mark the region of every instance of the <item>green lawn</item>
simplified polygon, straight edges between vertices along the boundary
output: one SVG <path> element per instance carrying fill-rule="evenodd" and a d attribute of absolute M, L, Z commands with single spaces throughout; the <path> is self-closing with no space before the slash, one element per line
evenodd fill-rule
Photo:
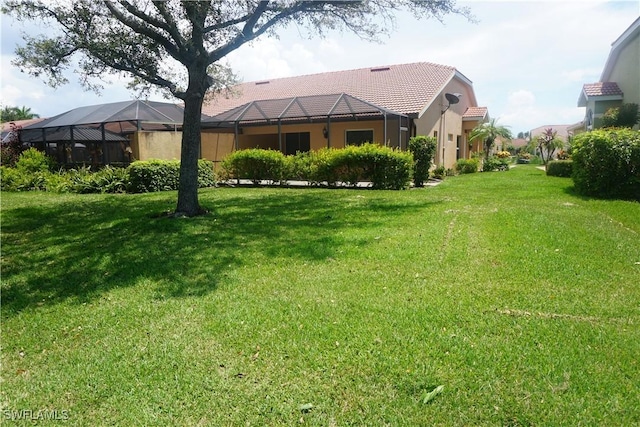
<path fill-rule="evenodd" d="M 326 425 L 417 425 L 592 425 L 627 426 L 640 424 L 640 203 L 581 198 L 572 193 L 570 179 L 548 177 L 528 164 L 510 171 L 450 177 L 438 187 L 400 191 L 259 188 L 220 188 L 201 191 L 201 203 L 212 213 L 194 219 L 170 219 L 161 214 L 175 207 L 175 192 L 135 195 L 2 194 L 2 379 L 0 384 L 3 420 L 58 411 L 69 425 Z M 425 395 L 441 384 L 444 390 L 425 404 Z"/>

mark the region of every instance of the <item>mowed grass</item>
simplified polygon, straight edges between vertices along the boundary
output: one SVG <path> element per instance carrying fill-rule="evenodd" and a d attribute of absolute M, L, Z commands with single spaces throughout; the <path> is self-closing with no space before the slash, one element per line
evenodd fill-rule
<path fill-rule="evenodd" d="M 435 188 L 392 191 L 265 188 L 220 188 L 201 191 L 201 203 L 212 213 L 194 219 L 169 219 L 161 214 L 173 208 L 177 194 L 107 195 L 2 194 L 2 416 L 7 422 L 10 411 L 67 411 L 69 425 L 295 425 L 541 425 L 639 425 L 640 417 L 640 203 L 586 199 L 572 194 L 572 180 L 548 177 L 534 166 L 518 166 L 511 171 L 451 177 Z M 443 391 L 425 404 L 425 395 L 442 384 Z"/>

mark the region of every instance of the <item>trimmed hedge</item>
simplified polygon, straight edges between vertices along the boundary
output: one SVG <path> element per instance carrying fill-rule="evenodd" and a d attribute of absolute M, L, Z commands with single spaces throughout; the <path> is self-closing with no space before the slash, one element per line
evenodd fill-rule
<path fill-rule="evenodd" d="M 407 188 L 410 184 L 413 165 L 413 159 L 412 154 L 374 144 L 368 143 L 360 146 L 349 146 L 343 149 L 322 149 L 311 154 L 311 175 L 308 180 L 316 183 L 325 182 L 330 186 L 334 186 L 339 183 L 354 186 L 359 182 L 371 182 L 374 189 L 400 189 Z"/>
<path fill-rule="evenodd" d="M 372 183 L 373 188 L 382 189 L 401 189 L 409 186 L 413 164 L 412 154 L 369 143 L 358 146 L 350 146 L 343 149 L 325 148 L 307 153 L 299 153 L 294 156 L 285 156 L 279 151 L 255 149 L 236 151 L 227 156 L 222 163 L 220 178 L 225 180 L 234 179 L 249 179 L 255 184 L 265 181 L 282 183 L 292 179 L 309 181 L 313 185 L 325 184 L 329 186 L 343 185 L 354 186 L 359 182 L 367 181 Z"/>
<path fill-rule="evenodd" d="M 180 162 L 176 160 L 172 161 L 160 160 L 149 160 L 147 161 L 138 161 L 134 162 L 127 168 L 128 174 L 128 180 L 127 191 L 134 193 L 177 190 L 179 185 L 179 178 Z M 201 159 L 198 162 L 198 188 L 215 186 L 216 181 L 213 169 L 213 162 Z"/>
<path fill-rule="evenodd" d="M 289 166 L 284 154 L 279 151 L 259 149 L 248 149 L 231 152 L 222 162 L 220 175 L 221 179 L 249 179 L 256 185 L 265 180 L 271 183 L 283 181 L 288 174 Z"/>
<path fill-rule="evenodd" d="M 607 129 L 605 130 L 597 130 L 577 135 L 574 139 L 572 147 L 573 170 L 572 175 L 576 191 L 583 195 L 610 198 L 632 199 L 640 201 L 640 131 L 634 131 L 627 129 Z"/>
<path fill-rule="evenodd" d="M 558 160 L 554 161 L 551 161 L 547 163 L 546 170 L 546 176 L 567 177 L 571 177 L 572 173 L 572 167 L 573 163 L 572 160 Z"/>

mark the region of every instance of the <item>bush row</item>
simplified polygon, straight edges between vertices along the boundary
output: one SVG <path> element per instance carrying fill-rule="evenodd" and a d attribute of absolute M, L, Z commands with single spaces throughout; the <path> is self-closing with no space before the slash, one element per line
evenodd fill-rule
<path fill-rule="evenodd" d="M 262 181 L 283 183 L 289 180 L 304 180 L 316 185 L 336 186 L 340 184 L 354 187 L 358 182 L 371 182 L 374 189 L 400 189 L 408 187 L 412 177 L 413 159 L 412 154 L 373 144 L 365 144 L 361 146 L 350 146 L 343 149 L 326 148 L 293 156 L 286 156 L 278 151 L 255 149 L 236 151 L 227 156 L 221 165 L 220 178 L 225 180 L 236 179 L 248 179 L 256 184 Z"/>
<path fill-rule="evenodd" d="M 572 175 L 576 191 L 583 195 L 610 198 L 616 198 L 640 200 L 640 132 L 627 129 L 605 129 L 580 134 L 574 138 L 572 149 L 573 168 Z"/>
<path fill-rule="evenodd" d="M 22 153 L 16 163 L 15 167 L 0 166 L 0 188 L 4 191 L 26 191 L 37 190 L 64 193 L 120 193 L 129 192 L 134 193 L 167 190 L 174 190 L 178 188 L 179 162 L 155 160 L 134 162 L 127 168 L 118 168 L 107 166 L 97 171 L 93 171 L 87 167 L 76 169 L 54 171 L 52 162 L 44 153 L 32 148 Z M 215 185 L 216 181 L 212 162 L 204 160 L 199 160 L 199 174 L 198 179 L 199 187 L 207 187 Z"/>

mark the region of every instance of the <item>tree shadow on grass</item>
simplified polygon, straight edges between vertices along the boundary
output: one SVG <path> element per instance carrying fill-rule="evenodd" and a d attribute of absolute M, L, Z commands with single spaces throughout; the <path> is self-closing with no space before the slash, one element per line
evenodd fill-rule
<path fill-rule="evenodd" d="M 339 230 L 347 228 L 364 230 L 387 223 L 401 211 L 429 207 L 425 202 L 395 204 L 391 201 L 383 200 L 346 206 L 344 197 L 331 192 L 256 190 L 238 195 L 226 193 L 221 197 L 214 191 L 206 193 L 201 202 L 212 211 L 207 215 L 195 218 L 174 219 L 158 214 L 172 205 L 173 195 L 131 195 L 91 197 L 75 196 L 57 201 L 54 194 L 45 207 L 34 204 L 3 210 L 2 303 L 3 318 L 28 308 L 69 300 L 80 303 L 87 302 L 114 288 L 131 286 L 148 281 L 154 283 L 160 293 L 167 297 L 201 296 L 213 291 L 232 270 L 255 262 L 256 258 L 267 259 L 275 257 L 321 261 L 331 258 L 345 242 Z"/>

